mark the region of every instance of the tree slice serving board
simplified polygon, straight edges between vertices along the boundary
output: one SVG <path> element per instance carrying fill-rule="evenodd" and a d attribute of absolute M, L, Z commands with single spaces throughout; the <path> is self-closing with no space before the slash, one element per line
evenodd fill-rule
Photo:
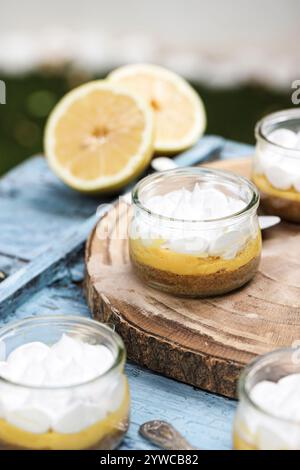
<path fill-rule="evenodd" d="M 128 358 L 155 371 L 206 390 L 235 398 L 237 380 L 242 368 L 254 357 L 280 347 L 289 346 L 300 337 L 300 226 L 283 223 L 264 232 L 262 260 L 259 271 L 252 281 L 239 290 L 223 296 L 197 300 L 178 298 L 148 287 L 139 281 L 132 271 L 128 253 L 128 243 L 126 238 L 120 239 L 118 232 L 128 217 L 130 209 L 123 201 L 116 205 L 117 215 L 112 210 L 100 222 L 89 238 L 86 249 L 86 287 L 88 303 L 95 318 L 103 322 L 113 323 L 126 344 Z M 249 177 L 250 165 L 248 160 L 233 160 L 206 165 L 228 169 Z M 99 229 L 107 235 L 101 240 L 97 235 Z"/>

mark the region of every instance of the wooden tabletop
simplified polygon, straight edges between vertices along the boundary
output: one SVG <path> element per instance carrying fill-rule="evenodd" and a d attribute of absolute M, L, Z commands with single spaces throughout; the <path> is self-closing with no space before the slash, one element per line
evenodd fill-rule
<path fill-rule="evenodd" d="M 13 320 L 32 316 L 58 314 L 90 316 L 82 288 L 84 271 L 83 256 L 83 243 L 70 255 L 66 256 L 58 250 L 59 240 L 65 238 L 87 220 L 84 231 L 88 231 L 92 216 L 100 203 L 107 202 L 78 194 L 67 188 L 51 173 L 43 157 L 34 157 L 12 170 L 0 180 L 0 269 L 7 277 L 0 285 L 0 322 L 3 324 Z M 179 429 L 194 446 L 204 449 L 230 449 L 232 422 L 237 402 L 202 391 L 156 374 L 128 362 L 126 367 L 131 389 L 132 404 L 130 429 L 122 445 L 122 449 L 155 449 L 138 435 L 138 428 L 145 421 L 157 418 L 169 421 Z M 235 157 L 249 154 L 249 146 L 228 142 L 222 153 L 222 158 Z M 53 263 L 43 276 L 36 275 L 30 285 L 23 280 L 34 270 L 38 270 L 38 262 L 42 264 L 55 255 L 61 261 Z M 15 285 L 20 286 L 16 292 Z"/>

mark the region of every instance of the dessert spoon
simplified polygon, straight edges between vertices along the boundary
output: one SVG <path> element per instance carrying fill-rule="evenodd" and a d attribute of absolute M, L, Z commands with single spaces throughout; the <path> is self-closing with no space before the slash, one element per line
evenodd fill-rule
<path fill-rule="evenodd" d="M 258 216 L 259 224 L 259 225 L 261 229 L 262 230 L 270 228 L 280 223 L 281 222 L 281 218 L 277 216 Z"/>
<path fill-rule="evenodd" d="M 196 450 L 172 425 L 167 422 L 159 420 L 152 420 L 154 421 L 149 421 L 140 426 L 139 431 L 140 435 L 152 443 L 161 448 L 167 450 Z"/>

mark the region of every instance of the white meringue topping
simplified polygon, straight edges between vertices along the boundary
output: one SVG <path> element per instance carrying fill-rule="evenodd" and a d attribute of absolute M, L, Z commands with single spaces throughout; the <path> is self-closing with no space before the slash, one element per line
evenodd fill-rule
<path fill-rule="evenodd" d="M 285 421 L 275 420 L 259 411 L 246 413 L 245 416 L 248 429 L 256 436 L 258 442 L 256 443 L 259 448 L 268 450 L 273 449 L 296 448 L 300 449 L 300 406 L 299 402 L 300 390 L 300 373 L 287 375 L 277 382 L 265 381 L 260 382 L 254 386 L 250 393 L 252 401 L 272 416 L 286 420 L 294 421 L 294 425 Z"/>
<path fill-rule="evenodd" d="M 281 128 L 271 132 L 268 136 L 269 141 L 279 146 L 276 150 L 270 147 L 259 148 L 256 155 L 255 170 L 260 174 L 264 174 L 272 186 L 280 190 L 286 190 L 293 188 L 299 192 L 300 166 L 300 132 L 294 132 L 288 129 Z M 292 149 L 295 150 L 299 150 L 299 152 L 294 152 L 292 158 L 287 152 Z"/>
<path fill-rule="evenodd" d="M 151 245 L 151 240 L 163 240 L 162 247 L 175 252 L 191 254 L 199 257 L 220 256 L 226 259 L 233 259 L 249 239 L 257 235 L 257 226 L 253 218 L 248 218 L 230 223 L 224 223 L 220 221 L 212 227 L 198 227 L 196 221 L 209 221 L 231 216 L 245 209 L 247 203 L 240 198 L 225 194 L 224 192 L 208 185 L 202 188 L 197 182 L 191 191 L 185 188 L 171 191 L 163 195 L 154 195 L 144 202 L 145 207 L 154 214 L 170 218 L 179 219 L 179 224 L 176 229 L 170 228 L 166 222 L 158 218 L 150 220 L 145 217 L 136 217 L 131 230 L 131 238 L 140 238 L 145 245 Z M 195 221 L 195 227 L 191 229 L 190 221 Z"/>
<path fill-rule="evenodd" d="M 61 433 L 76 433 L 103 418 L 121 404 L 122 394 L 110 393 L 120 386 L 123 391 L 122 378 L 114 376 L 103 377 L 99 380 L 92 381 L 108 370 L 114 364 L 114 357 L 112 351 L 104 345 L 92 345 L 64 334 L 60 340 L 51 346 L 38 342 L 27 343 L 17 348 L 9 354 L 6 360 L 0 362 L 0 376 L 12 382 L 21 383 L 24 387 L 15 386 L 4 383 L 0 383 L 0 416 L 19 428 L 35 433 L 44 433 L 51 429 Z M 83 383 L 86 385 L 75 387 L 69 387 Z M 35 386 L 44 387 L 39 389 Z"/>
<path fill-rule="evenodd" d="M 225 194 L 221 191 L 214 188 L 206 187 L 202 189 L 197 182 L 191 191 L 185 188 L 169 192 L 163 195 L 158 195 L 151 197 L 145 202 L 145 206 L 152 212 L 167 217 L 185 220 L 209 220 L 221 218 L 232 215 L 242 210 L 247 205 L 244 201 Z"/>
<path fill-rule="evenodd" d="M 288 129 L 282 128 L 274 130 L 268 135 L 268 139 L 272 142 L 283 147 L 290 148 L 295 148 L 297 144 L 298 137 L 298 133 L 296 133 Z"/>

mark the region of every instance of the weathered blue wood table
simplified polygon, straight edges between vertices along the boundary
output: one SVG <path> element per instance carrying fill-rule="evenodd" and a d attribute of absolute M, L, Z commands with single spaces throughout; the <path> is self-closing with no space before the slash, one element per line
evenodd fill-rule
<path fill-rule="evenodd" d="M 41 157 L 33 157 L 0 179 L 0 269 L 7 277 L 0 285 L 0 322 L 4 324 L 10 321 L 36 315 L 57 314 L 90 316 L 85 299 L 82 284 L 84 274 L 82 233 L 87 235 L 94 221 L 92 217 L 99 205 L 105 201 L 77 194 L 63 185 L 48 168 L 45 160 Z M 138 435 L 138 428 L 145 421 L 157 418 L 167 420 L 179 428 L 194 446 L 204 449 L 230 449 L 232 421 L 236 405 L 234 401 L 213 395 L 155 374 L 136 365 L 127 363 L 127 372 L 131 386 L 132 404 L 131 427 L 121 449 L 154 449 L 151 445 Z M 220 158 L 231 158 L 251 154 L 252 147 L 225 141 L 220 154 Z M 64 241 L 68 242 L 69 238 L 75 245 L 71 256 L 64 253 Z M 76 239 L 76 231 L 79 226 L 84 229 Z M 187 155 L 185 164 L 191 163 Z"/>

